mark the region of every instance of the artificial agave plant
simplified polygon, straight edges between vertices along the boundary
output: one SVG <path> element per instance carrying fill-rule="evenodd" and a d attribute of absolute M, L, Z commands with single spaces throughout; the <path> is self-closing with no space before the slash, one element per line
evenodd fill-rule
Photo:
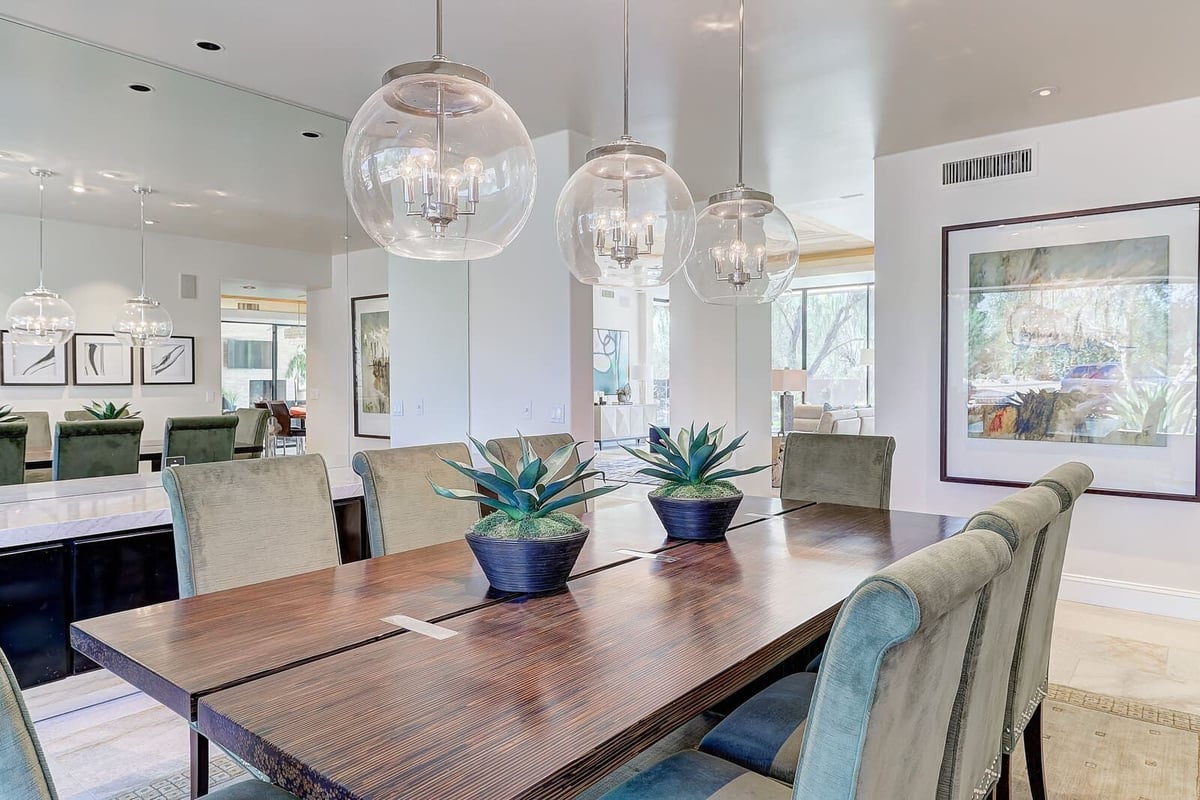
<path fill-rule="evenodd" d="M 18 422 L 24 419 L 20 416 L 13 413 L 10 406 L 6 405 L 7 406 L 0 406 L 0 424 L 11 422 Z"/>
<path fill-rule="evenodd" d="M 525 438 L 520 436 L 521 455 L 515 475 L 480 442 L 472 437 L 471 442 L 491 467 L 491 471 L 443 458 L 444 462 L 496 496 L 492 497 L 469 490 L 444 488 L 430 481 L 433 490 L 442 497 L 475 502 L 501 512 L 488 515 L 474 525 L 473 532 L 487 537 L 509 539 L 534 539 L 561 536 L 582 531 L 584 526 L 576 516 L 558 510 L 615 490 L 618 486 L 606 486 L 578 492 L 566 492 L 573 486 L 602 473 L 588 469 L 593 459 L 587 459 L 568 471 L 565 467 L 579 446 L 578 441 L 562 446 L 544 460 L 537 456 Z"/>
<path fill-rule="evenodd" d="M 130 403 L 125 403 L 121 406 L 117 406 L 111 402 L 107 402 L 103 404 L 97 402 L 93 402 L 89 405 L 83 406 L 83 409 L 97 419 L 102 420 L 111 420 L 138 416 L 141 412 L 130 411 Z"/>
<path fill-rule="evenodd" d="M 654 427 L 662 442 L 650 442 L 651 453 L 647 453 L 622 445 L 628 453 L 648 463 L 650 467 L 640 469 L 639 473 L 667 482 L 653 491 L 651 496 L 685 499 L 718 499 L 740 495 L 739 490 L 727 479 L 759 472 L 766 469 L 771 465 L 756 466 L 744 469 L 717 469 L 730 459 L 745 437 L 744 432 L 722 448 L 724 425 L 711 431 L 707 424 L 697 432 L 693 423 L 690 427 L 682 429 L 674 441 L 662 428 Z"/>

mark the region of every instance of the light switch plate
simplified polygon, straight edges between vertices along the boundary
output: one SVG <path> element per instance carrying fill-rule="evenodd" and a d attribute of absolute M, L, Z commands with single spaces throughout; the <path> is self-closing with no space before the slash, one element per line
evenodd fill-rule
<path fill-rule="evenodd" d="M 393 403 L 392 410 L 392 416 L 400 417 L 404 417 L 404 408 L 403 401 L 398 400 Z"/>
<path fill-rule="evenodd" d="M 528 420 L 533 418 L 533 401 L 531 400 L 524 405 L 522 412 L 522 417 Z"/>
<path fill-rule="evenodd" d="M 550 418 L 550 423 L 565 423 L 565 406 L 562 404 L 557 404 L 553 406 Z"/>
<path fill-rule="evenodd" d="M 414 405 L 413 410 L 414 415 L 423 415 L 424 411 L 424 404 L 423 399 L 417 399 Z"/>

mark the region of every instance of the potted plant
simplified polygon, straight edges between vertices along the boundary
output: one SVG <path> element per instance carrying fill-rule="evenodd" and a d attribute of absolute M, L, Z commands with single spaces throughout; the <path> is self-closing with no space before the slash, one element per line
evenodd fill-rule
<path fill-rule="evenodd" d="M 0 406 L 0 423 L 18 422 L 23 421 L 23 417 L 20 416 L 13 413 L 10 405 Z"/>
<path fill-rule="evenodd" d="M 649 453 L 621 445 L 627 452 L 651 465 L 638 473 L 666 481 L 649 494 L 649 500 L 670 537 L 691 540 L 720 540 L 724 535 L 744 495 L 727 479 L 768 469 L 770 464 L 743 469 L 717 469 L 731 458 L 745 437 L 745 432 L 722 448 L 724 425 L 712 432 L 707 424 L 697 433 L 694 425 L 681 430 L 674 442 L 664 430 L 655 426 L 658 441 L 651 441 Z"/>
<path fill-rule="evenodd" d="M 490 467 L 490 471 L 447 459 L 442 461 L 496 496 L 488 496 L 476 491 L 444 488 L 430 481 L 433 490 L 442 497 L 476 502 L 495 511 L 479 520 L 466 534 L 466 540 L 492 586 L 501 591 L 523 593 L 544 592 L 559 589 L 564 585 L 589 534 L 589 529 L 576 517 L 559 509 L 614 491 L 618 486 L 608 486 L 572 493 L 567 489 L 602 473 L 588 470 L 593 459 L 587 459 L 568 471 L 563 470 L 579 446 L 577 442 L 562 446 L 544 460 L 537 456 L 524 438 L 520 437 L 521 454 L 515 475 L 478 440 L 471 438 L 472 443 Z"/>
<path fill-rule="evenodd" d="M 113 402 L 108 402 L 103 404 L 94 401 L 89 405 L 82 406 L 84 410 L 99 420 L 107 420 L 120 419 L 139 416 L 140 412 L 134 411 L 130 411 L 130 403 L 126 403 L 118 407 Z"/>

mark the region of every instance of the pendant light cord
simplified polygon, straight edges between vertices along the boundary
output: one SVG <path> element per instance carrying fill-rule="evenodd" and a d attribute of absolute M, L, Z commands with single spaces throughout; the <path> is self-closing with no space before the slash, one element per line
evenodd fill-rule
<path fill-rule="evenodd" d="M 139 225 L 140 241 L 141 281 L 141 286 L 139 297 L 146 298 L 146 269 L 145 246 L 145 191 L 139 188 L 139 192 L 140 226 Z"/>
<path fill-rule="evenodd" d="M 624 31 L 623 88 L 623 134 L 622 139 L 630 139 L 629 128 L 630 109 L 629 98 L 630 68 L 629 63 L 630 41 L 629 0 L 624 0 Z"/>
<path fill-rule="evenodd" d="M 739 55 L 738 78 L 739 82 L 738 97 L 738 171 L 737 186 L 740 188 L 744 186 L 743 176 L 744 146 L 744 74 L 745 26 L 744 22 L 745 14 L 745 0 L 739 0 Z"/>
<path fill-rule="evenodd" d="M 39 278 L 38 291 L 44 291 L 44 202 L 45 174 L 38 173 L 39 185 L 39 239 L 38 243 L 39 261 Z"/>
<path fill-rule="evenodd" d="M 436 40 L 435 45 L 435 59 L 440 60 L 444 59 L 443 48 L 443 19 L 442 0 L 436 0 L 435 25 L 436 32 L 435 35 Z"/>

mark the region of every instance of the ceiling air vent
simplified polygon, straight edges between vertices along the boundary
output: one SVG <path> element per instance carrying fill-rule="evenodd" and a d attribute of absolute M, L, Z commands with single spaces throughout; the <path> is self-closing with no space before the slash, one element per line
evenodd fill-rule
<path fill-rule="evenodd" d="M 612 290 L 606 289 L 601 289 L 601 297 L 607 299 L 612 299 L 616 297 L 616 293 Z"/>
<path fill-rule="evenodd" d="M 242 311 L 260 311 L 260 304 L 256 302 L 239 302 L 237 304 L 237 310 Z"/>
<path fill-rule="evenodd" d="M 1034 156 L 1032 147 L 1018 150 L 943 163 L 942 168 L 942 184 L 946 186 L 1032 173 L 1034 166 Z"/>

